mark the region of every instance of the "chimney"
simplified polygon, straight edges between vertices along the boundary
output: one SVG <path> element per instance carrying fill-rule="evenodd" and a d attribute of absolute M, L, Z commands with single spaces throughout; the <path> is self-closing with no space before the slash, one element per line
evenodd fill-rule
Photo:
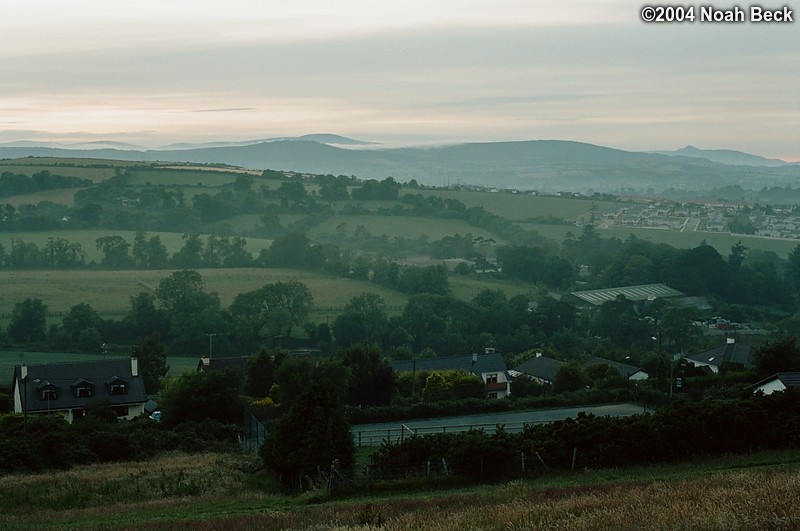
<path fill-rule="evenodd" d="M 24 381 L 27 379 L 28 373 L 28 369 L 27 365 L 23 363 L 21 366 L 21 372 L 20 370 L 21 376 L 21 380 Z"/>
<path fill-rule="evenodd" d="M 543 353 L 541 351 L 537 351 L 535 354 L 535 357 L 538 358 L 542 357 Z"/>
<path fill-rule="evenodd" d="M 727 344 L 734 344 L 735 342 L 735 338 L 727 338 Z"/>
<path fill-rule="evenodd" d="M 138 377 L 139 373 L 138 368 L 138 358 L 134 357 L 131 357 L 131 375 L 134 377 Z"/>
<path fill-rule="evenodd" d="M 210 363 L 210 357 L 208 356 L 201 356 L 201 358 L 200 358 L 203 368 L 208 367 Z"/>

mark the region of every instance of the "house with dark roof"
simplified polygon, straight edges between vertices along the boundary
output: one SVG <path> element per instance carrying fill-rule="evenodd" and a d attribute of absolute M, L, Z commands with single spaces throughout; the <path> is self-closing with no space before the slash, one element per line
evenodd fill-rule
<path fill-rule="evenodd" d="M 563 362 L 555 359 L 549 358 L 537 353 L 535 357 L 529 359 L 523 362 L 509 372 L 513 377 L 524 376 L 530 377 L 534 382 L 542 385 L 547 384 L 553 384 L 557 373 Z"/>
<path fill-rule="evenodd" d="M 87 405 L 94 403 L 104 403 L 109 405 L 120 419 L 132 419 L 144 413 L 144 405 L 148 398 L 138 366 L 138 358 L 132 357 L 87 361 L 15 366 L 12 387 L 14 413 L 60 415 L 69 423 L 84 415 Z"/>
<path fill-rule="evenodd" d="M 773 375 L 750 386 L 754 393 L 756 393 L 760 391 L 766 395 L 772 394 L 774 392 L 784 391 L 788 388 L 800 388 L 800 372 L 781 372 Z"/>
<path fill-rule="evenodd" d="M 696 367 L 707 367 L 714 373 L 718 373 L 723 364 L 727 366 L 739 366 L 745 369 L 752 369 L 755 364 L 755 348 L 743 343 L 736 343 L 733 338 L 728 338 L 726 344 L 684 358 Z"/>
<path fill-rule="evenodd" d="M 638 381 L 639 380 L 645 380 L 649 378 L 649 374 L 641 368 L 620 362 L 619 362 L 598 357 L 594 357 L 581 366 L 585 369 L 598 365 L 606 365 L 617 370 L 621 377 L 630 380 Z"/>
<path fill-rule="evenodd" d="M 484 353 L 460 356 L 428 358 L 416 360 L 395 360 L 390 363 L 391 368 L 397 372 L 435 371 L 454 370 L 462 370 L 476 375 L 483 381 L 486 387 L 487 398 L 504 398 L 510 394 L 510 378 L 503 356 L 492 349 L 486 349 Z"/>

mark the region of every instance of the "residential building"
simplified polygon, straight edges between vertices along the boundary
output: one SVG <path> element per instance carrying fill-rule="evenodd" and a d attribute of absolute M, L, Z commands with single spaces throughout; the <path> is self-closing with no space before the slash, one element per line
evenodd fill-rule
<path fill-rule="evenodd" d="M 14 370 L 12 392 L 14 412 L 38 415 L 59 415 L 70 423 L 85 415 L 86 408 L 93 404 L 106 404 L 113 409 L 120 419 L 132 419 L 144 413 L 144 405 L 148 399 L 138 367 L 138 359 L 133 357 L 98 360 L 30 365 L 17 365 Z"/>

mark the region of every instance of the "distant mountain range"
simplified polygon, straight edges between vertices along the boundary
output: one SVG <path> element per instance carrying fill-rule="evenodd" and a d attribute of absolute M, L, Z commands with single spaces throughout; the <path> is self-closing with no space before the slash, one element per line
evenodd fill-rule
<path fill-rule="evenodd" d="M 0 158 L 41 157 L 70 157 L 152 162 L 220 163 L 249 168 L 283 170 L 323 174 L 352 175 L 365 179 L 381 179 L 391 176 L 400 181 L 415 179 L 421 184 L 442 185 L 467 184 L 501 188 L 549 191 L 659 193 L 665 190 L 708 190 L 736 186 L 749 190 L 785 185 L 800 186 L 800 164 L 789 164 L 739 152 L 720 150 L 700 150 L 690 146 L 677 151 L 660 153 L 632 152 L 571 141 L 548 140 L 475 143 L 436 147 L 387 148 L 336 135 L 322 134 L 234 143 L 178 144 L 153 150 L 123 148 L 126 144 L 94 143 L 66 147 L 23 145 L 0 145 Z"/>
<path fill-rule="evenodd" d="M 755 155 L 739 151 L 729 150 L 715 150 L 699 149 L 690 145 L 674 151 L 663 151 L 653 152 L 662 154 L 698 158 L 704 158 L 714 162 L 732 165 L 761 166 L 783 166 L 790 163 L 779 159 L 770 159 Z"/>

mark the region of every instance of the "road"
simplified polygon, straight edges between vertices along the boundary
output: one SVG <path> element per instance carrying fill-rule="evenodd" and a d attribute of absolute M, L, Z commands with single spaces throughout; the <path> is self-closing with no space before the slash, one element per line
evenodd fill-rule
<path fill-rule="evenodd" d="M 525 424 L 538 424 L 551 422 L 577 416 L 580 411 L 597 416 L 628 416 L 645 412 L 641 406 L 626 403 L 597 406 L 587 406 L 552 409 L 546 409 L 440 418 L 400 421 L 357 425 L 351 426 L 356 444 L 367 445 L 375 445 L 386 439 L 395 440 L 406 437 L 414 433 L 421 435 L 427 433 L 452 432 L 465 431 L 471 428 L 483 428 L 488 432 L 493 432 L 497 424 L 504 425 L 507 432 L 519 432 Z"/>

